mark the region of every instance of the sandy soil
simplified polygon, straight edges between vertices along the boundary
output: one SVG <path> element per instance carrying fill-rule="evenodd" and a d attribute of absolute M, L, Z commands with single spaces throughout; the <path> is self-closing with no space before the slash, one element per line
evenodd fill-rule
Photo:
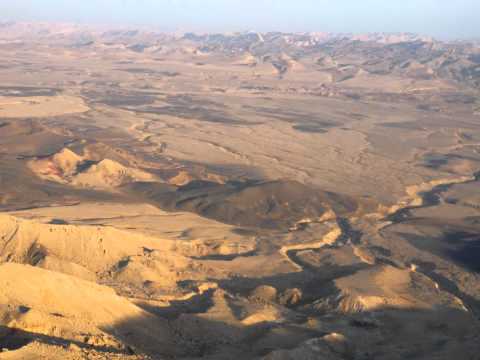
<path fill-rule="evenodd" d="M 81 98 L 70 96 L 51 96 L 47 97 L 25 97 L 12 99 L 11 97 L 0 97 L 0 116 L 8 118 L 24 118 L 26 113 L 30 117 L 42 117 L 55 116 L 73 113 L 81 113 L 89 111 L 89 109 Z"/>

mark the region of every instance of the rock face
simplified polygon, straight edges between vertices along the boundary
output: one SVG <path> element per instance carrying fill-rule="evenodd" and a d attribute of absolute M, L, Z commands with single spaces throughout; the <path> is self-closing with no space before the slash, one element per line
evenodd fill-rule
<path fill-rule="evenodd" d="M 269 302 L 273 302 L 276 300 L 277 296 L 277 291 L 274 287 L 265 285 L 261 285 L 253 290 L 249 297 L 251 299 L 254 301 Z"/>
<path fill-rule="evenodd" d="M 136 181 L 152 181 L 156 178 L 150 174 L 140 170 L 126 167 L 115 161 L 108 159 L 104 159 L 100 161 L 93 161 L 78 155 L 69 149 L 65 148 L 59 152 L 49 157 L 31 161 L 29 165 L 32 170 L 40 177 L 48 180 L 79 187 L 110 190 L 114 190 L 114 188 Z"/>
<path fill-rule="evenodd" d="M 306 359 L 311 360 L 318 359 L 333 360 L 350 358 L 355 355 L 351 347 L 351 346 L 343 335 L 335 333 L 331 333 L 323 337 L 309 340 L 293 350 L 276 351 L 263 358 L 265 360 L 283 360 Z"/>
<path fill-rule="evenodd" d="M 175 273 L 180 267 L 187 266 L 188 261 L 182 256 L 169 251 L 174 244 L 140 234 L 123 231 L 108 227 L 42 224 L 37 222 L 15 218 L 7 215 L 0 215 L 0 225 L 2 250 L 0 256 L 5 261 L 13 261 L 63 273 L 87 280 L 96 280 L 102 277 L 112 277 L 121 278 L 132 282 L 149 280 L 161 282 L 163 286 L 171 286 L 175 281 Z M 174 262 L 176 269 L 171 268 Z M 153 249 L 149 251 L 144 249 Z"/>

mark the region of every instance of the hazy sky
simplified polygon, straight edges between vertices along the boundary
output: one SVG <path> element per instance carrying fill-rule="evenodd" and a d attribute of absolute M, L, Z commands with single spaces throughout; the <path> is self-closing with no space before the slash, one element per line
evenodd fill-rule
<path fill-rule="evenodd" d="M 46 20 L 89 23 L 140 24 L 154 25 L 170 30 L 236 31 L 241 30 L 258 30 L 356 32 L 413 32 L 449 38 L 464 37 L 480 37 L 480 0 L 0 0 L 0 20 Z"/>

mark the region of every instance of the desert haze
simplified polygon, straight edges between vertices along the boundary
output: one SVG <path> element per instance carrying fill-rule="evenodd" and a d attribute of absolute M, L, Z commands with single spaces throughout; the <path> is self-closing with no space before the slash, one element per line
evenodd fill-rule
<path fill-rule="evenodd" d="M 404 359 L 477 360 L 480 354 L 480 44 L 472 41 L 443 42 L 411 34 L 255 33 L 208 34 L 190 33 L 175 35 L 142 30 L 59 24 L 8 22 L 0 24 L 0 329 L 0 360 L 128 359 L 389 360 Z"/>

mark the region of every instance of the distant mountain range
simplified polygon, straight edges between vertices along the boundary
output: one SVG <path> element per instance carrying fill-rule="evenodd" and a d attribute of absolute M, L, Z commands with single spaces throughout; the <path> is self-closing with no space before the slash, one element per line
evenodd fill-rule
<path fill-rule="evenodd" d="M 428 37 L 407 33 L 390 34 L 378 33 L 366 34 L 290 33 L 275 32 L 261 33 L 255 32 L 204 34 L 191 33 L 179 34 L 171 34 L 135 29 L 111 29 L 104 27 L 67 24 L 30 23 L 4 22 L 0 24 L 0 44 L 6 44 L 20 46 L 32 43 L 53 47 L 82 48 L 122 49 L 140 53 L 167 54 L 174 52 L 180 52 L 185 54 L 218 55 L 245 58 L 244 65 L 253 66 L 259 63 L 269 62 L 277 69 L 280 75 L 292 69 L 301 67 L 303 62 L 312 63 L 323 70 L 329 69 L 337 81 L 348 79 L 362 72 L 373 74 L 393 74 L 421 79 L 430 79 L 435 78 L 464 83 L 477 89 L 480 85 L 480 44 L 475 42 L 443 42 Z"/>

